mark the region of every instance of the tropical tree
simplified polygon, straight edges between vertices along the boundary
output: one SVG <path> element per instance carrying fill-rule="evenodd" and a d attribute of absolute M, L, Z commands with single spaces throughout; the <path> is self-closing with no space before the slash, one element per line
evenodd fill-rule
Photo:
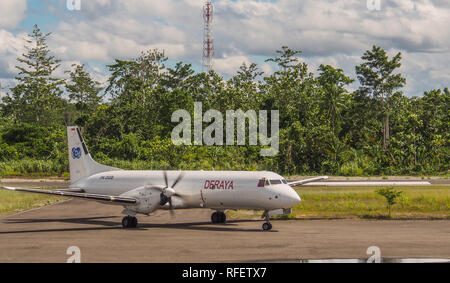
<path fill-rule="evenodd" d="M 160 105 L 160 94 L 159 87 L 163 79 L 163 71 L 166 68 L 164 63 L 167 59 L 163 53 L 156 49 L 144 52 L 137 58 L 129 60 L 122 60 L 116 59 L 114 64 L 108 66 L 111 73 L 105 93 L 110 93 L 112 106 L 111 113 L 122 121 L 122 131 L 119 137 L 123 134 L 137 133 L 147 138 L 153 137 L 159 134 L 158 118 L 160 113 L 159 109 Z"/>
<path fill-rule="evenodd" d="M 372 50 L 366 51 L 362 58 L 365 61 L 360 65 L 356 67 L 356 72 L 361 85 L 360 92 L 365 95 L 374 97 L 381 107 L 379 115 L 382 117 L 383 131 L 383 147 L 386 152 L 388 149 L 388 144 L 390 136 L 390 119 L 391 111 L 390 107 L 391 103 L 391 98 L 394 92 L 404 86 L 406 79 L 400 74 L 393 73 L 395 70 L 401 67 L 401 62 L 402 54 L 399 52 L 390 60 L 385 50 L 377 46 L 373 46 Z"/>
<path fill-rule="evenodd" d="M 99 82 L 92 79 L 91 75 L 86 71 L 84 65 L 76 64 L 72 64 L 73 70 L 69 71 L 65 71 L 70 75 L 70 80 L 66 84 L 66 88 L 69 95 L 70 101 L 75 103 L 77 109 L 82 115 L 86 115 L 93 112 L 101 102 L 102 98 L 101 92 L 102 88 Z"/>
<path fill-rule="evenodd" d="M 342 69 L 336 69 L 329 65 L 325 65 L 321 64 L 319 68 L 320 73 L 317 79 L 319 86 L 322 91 L 321 105 L 320 106 L 322 112 L 325 112 L 326 118 L 329 122 L 332 131 L 337 135 L 338 127 L 341 121 L 341 112 L 346 106 L 348 98 L 348 92 L 345 87 L 355 81 L 345 75 Z"/>
<path fill-rule="evenodd" d="M 60 60 L 51 55 L 47 43 L 48 38 L 51 33 L 43 34 L 36 24 L 32 32 L 26 40 L 27 44 L 25 47 L 27 52 L 16 60 L 21 64 L 15 67 L 19 70 L 19 74 L 15 79 L 19 82 L 15 87 L 11 88 L 11 93 L 7 96 L 3 98 L 7 112 L 13 116 L 16 121 L 32 123 L 39 125 L 49 125 L 60 119 L 61 99 L 62 90 L 60 87 L 65 81 L 55 77 L 54 73 L 60 65 Z"/>

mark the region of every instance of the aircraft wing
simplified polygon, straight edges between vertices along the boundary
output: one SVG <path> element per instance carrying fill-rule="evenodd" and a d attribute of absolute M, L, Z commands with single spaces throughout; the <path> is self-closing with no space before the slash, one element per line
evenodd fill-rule
<path fill-rule="evenodd" d="M 51 190 L 29 189 L 22 188 L 6 187 L 0 187 L 0 189 L 29 193 L 33 193 L 51 195 L 69 197 L 91 200 L 108 202 L 120 204 L 134 204 L 138 201 L 135 198 L 123 197 L 107 195 L 91 194 L 79 192 L 76 192 L 68 190 Z"/>
<path fill-rule="evenodd" d="M 289 186 L 294 187 L 306 184 L 313 182 L 324 180 L 327 180 L 328 178 L 328 176 L 321 176 L 323 177 L 319 177 L 297 181 L 288 183 Z"/>

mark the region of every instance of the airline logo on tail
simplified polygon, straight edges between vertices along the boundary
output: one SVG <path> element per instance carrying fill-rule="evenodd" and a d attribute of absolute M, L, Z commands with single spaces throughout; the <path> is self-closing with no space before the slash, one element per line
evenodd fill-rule
<path fill-rule="evenodd" d="M 81 152 L 81 148 L 79 147 L 75 148 L 72 148 L 72 158 L 75 159 L 80 159 L 82 154 Z"/>

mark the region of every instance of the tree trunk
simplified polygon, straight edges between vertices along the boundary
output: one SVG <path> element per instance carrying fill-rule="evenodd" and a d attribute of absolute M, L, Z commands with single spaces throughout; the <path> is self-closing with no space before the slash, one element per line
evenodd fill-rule
<path fill-rule="evenodd" d="M 390 106 L 387 102 L 386 113 L 384 120 L 383 140 L 384 151 L 388 151 L 390 135 L 390 117 L 389 110 Z"/>
<path fill-rule="evenodd" d="M 417 166 L 417 155 L 416 140 L 416 136 L 414 133 L 414 166 Z M 414 131 L 415 133 L 415 130 Z"/>

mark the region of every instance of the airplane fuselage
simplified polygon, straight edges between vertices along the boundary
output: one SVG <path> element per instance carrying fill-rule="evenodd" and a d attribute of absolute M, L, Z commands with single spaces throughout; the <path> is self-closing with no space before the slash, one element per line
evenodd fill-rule
<path fill-rule="evenodd" d="M 291 208 L 299 202 L 300 198 L 294 189 L 290 187 L 282 176 L 272 172 L 215 171 L 167 171 L 169 183 L 177 178 L 180 174 L 184 175 L 177 187 L 176 194 L 173 198 L 173 207 L 177 209 L 188 208 L 209 208 L 217 210 L 240 209 L 270 210 Z M 90 194 L 107 194 L 115 196 L 127 196 L 137 188 L 160 186 L 164 184 L 163 171 L 108 171 L 110 172 L 99 173 L 80 180 L 70 187 L 81 189 Z M 155 190 L 154 194 L 159 193 Z M 269 180 L 269 182 L 262 181 Z"/>
<path fill-rule="evenodd" d="M 69 163 L 71 184 L 69 189 L 59 190 L 47 190 L 6 187 L 1 189 L 30 193 L 62 196 L 94 201 L 124 207 L 122 213 L 126 215 L 122 220 L 122 227 L 127 228 L 138 228 L 137 214 L 148 215 L 160 209 L 169 209 L 172 215 L 174 209 L 205 208 L 215 210 L 211 216 L 211 223 L 226 223 L 226 210 L 246 209 L 251 210 L 264 210 L 262 215 L 266 222 L 261 226 L 265 232 L 273 229 L 269 218 L 274 215 L 290 214 L 292 208 L 302 200 L 293 187 L 320 180 L 326 179 L 326 176 L 292 182 L 288 183 L 283 177 L 273 172 L 260 171 L 128 171 L 97 163 L 92 157 L 87 148 L 79 128 L 75 126 L 67 126 Z"/>

